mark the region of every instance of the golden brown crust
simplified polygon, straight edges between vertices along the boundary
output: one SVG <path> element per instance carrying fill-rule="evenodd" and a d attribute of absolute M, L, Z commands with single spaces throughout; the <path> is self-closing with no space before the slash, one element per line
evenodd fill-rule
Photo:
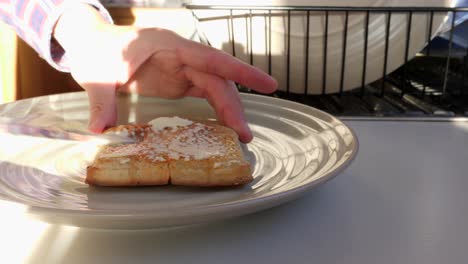
<path fill-rule="evenodd" d="M 114 145 L 106 146 L 100 151 L 92 164 L 87 168 L 86 183 L 91 185 L 110 186 L 125 186 L 164 185 L 168 184 L 188 186 L 233 186 L 246 184 L 252 181 L 250 165 L 245 159 L 235 132 L 229 128 L 210 122 L 195 122 L 190 125 L 173 129 L 153 130 L 149 124 L 137 125 L 132 124 L 114 127 L 106 130 L 106 133 L 122 133 L 137 140 L 136 144 Z"/>

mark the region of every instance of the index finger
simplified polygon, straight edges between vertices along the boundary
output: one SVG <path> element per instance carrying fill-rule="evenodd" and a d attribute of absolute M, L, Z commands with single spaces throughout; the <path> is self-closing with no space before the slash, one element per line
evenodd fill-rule
<path fill-rule="evenodd" d="M 178 49 L 178 53 L 183 63 L 196 69 L 203 72 L 216 75 L 221 78 L 233 81 L 258 92 L 265 93 L 273 93 L 277 88 L 277 81 L 272 77 L 263 71 L 240 60 L 220 50 L 198 43 L 191 41 L 187 41 L 184 47 Z"/>

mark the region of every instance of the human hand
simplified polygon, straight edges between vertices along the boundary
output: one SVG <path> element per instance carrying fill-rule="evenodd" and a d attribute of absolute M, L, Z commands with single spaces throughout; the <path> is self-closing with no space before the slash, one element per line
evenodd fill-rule
<path fill-rule="evenodd" d="M 276 89 L 277 83 L 273 78 L 261 71 L 221 51 L 183 38 L 171 31 L 155 28 L 140 28 L 128 26 L 116 26 L 105 23 L 92 7 L 84 5 L 79 20 L 74 20 L 78 12 L 75 8 L 69 16 L 65 13 L 59 21 L 55 30 L 55 36 L 66 51 L 70 61 L 71 73 L 75 80 L 87 91 L 90 103 L 90 131 L 101 132 L 105 127 L 114 125 L 117 119 L 115 94 L 117 90 L 124 92 L 134 92 L 144 95 L 173 99 L 187 96 L 204 97 L 215 110 L 218 120 L 235 130 L 242 142 L 252 141 L 252 134 L 246 122 L 240 97 L 234 83 L 234 81 L 259 92 L 270 93 Z M 75 26 L 76 21 L 85 22 Z"/>

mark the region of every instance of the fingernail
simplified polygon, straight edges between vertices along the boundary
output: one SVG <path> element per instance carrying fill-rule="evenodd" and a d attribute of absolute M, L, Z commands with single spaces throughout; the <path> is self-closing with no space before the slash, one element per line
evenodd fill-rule
<path fill-rule="evenodd" d="M 249 143 L 253 138 L 253 134 L 250 128 L 247 123 L 244 123 L 243 132 L 244 130 L 243 137 L 240 139 L 245 143 Z"/>

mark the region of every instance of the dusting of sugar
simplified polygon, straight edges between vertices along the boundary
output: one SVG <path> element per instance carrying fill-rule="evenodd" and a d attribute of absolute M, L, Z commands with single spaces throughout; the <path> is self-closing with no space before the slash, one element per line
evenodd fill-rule
<path fill-rule="evenodd" d="M 178 160 L 180 156 L 179 153 L 175 152 L 169 152 L 168 154 L 170 159 L 177 160 Z"/>
<path fill-rule="evenodd" d="M 166 159 L 160 156 L 154 156 L 152 160 L 155 161 L 162 161 L 160 162 L 165 161 L 166 161 Z"/>
<path fill-rule="evenodd" d="M 241 163 L 240 162 L 239 160 L 230 160 L 226 161 L 220 162 L 215 162 L 213 166 L 215 168 L 217 168 L 225 166 L 229 166 L 237 164 Z"/>
<path fill-rule="evenodd" d="M 146 146 L 142 145 L 134 144 L 124 144 L 126 145 L 122 145 L 114 147 L 109 147 L 105 152 L 101 153 L 101 157 L 107 158 L 126 157 L 138 154 L 145 150 Z"/>
<path fill-rule="evenodd" d="M 120 162 L 120 164 L 125 164 L 129 162 L 130 162 L 131 159 L 129 158 L 124 158 L 126 159 L 122 159 L 118 162 Z"/>
<path fill-rule="evenodd" d="M 125 129 L 121 129 L 123 130 L 119 130 L 107 132 L 105 133 L 108 134 L 115 135 L 113 134 L 120 136 L 129 137 L 129 134 L 127 130 Z"/>
<path fill-rule="evenodd" d="M 211 133 L 214 128 L 201 123 L 194 123 L 190 121 L 190 124 L 186 123 L 183 127 L 177 127 L 177 131 L 171 130 L 165 130 L 149 134 L 147 138 L 138 143 L 112 147 L 100 155 L 103 157 L 125 157 L 137 155 L 144 157 L 154 162 L 163 162 L 168 159 L 177 160 L 199 160 L 226 155 L 229 151 L 229 147 L 224 144 L 223 139 Z M 218 162 L 215 166 L 221 166 L 227 163 Z M 129 129 L 130 134 L 134 133 L 136 129 Z M 126 159 L 120 163 L 127 163 Z"/>
<path fill-rule="evenodd" d="M 207 158 L 224 155 L 227 151 L 223 143 L 216 137 L 210 136 L 208 131 L 208 127 L 200 123 L 196 123 L 195 125 L 185 130 L 171 141 L 168 146 L 169 154 L 170 158 L 178 156 L 176 157 L 186 160 L 191 158 L 197 160 L 205 159 Z"/>
<path fill-rule="evenodd" d="M 153 131 L 159 131 L 163 130 L 167 128 L 177 129 L 178 127 L 182 127 L 191 125 L 193 122 L 187 119 L 184 119 L 176 116 L 174 117 L 161 117 L 154 119 L 147 123 L 152 127 Z"/>

